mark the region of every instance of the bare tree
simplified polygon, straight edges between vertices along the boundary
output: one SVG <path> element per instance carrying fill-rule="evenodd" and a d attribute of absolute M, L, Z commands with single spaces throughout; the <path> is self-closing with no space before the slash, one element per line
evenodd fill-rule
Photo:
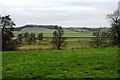
<path fill-rule="evenodd" d="M 118 10 L 116 11 L 112 14 L 107 15 L 108 18 L 111 22 L 111 35 L 112 43 L 118 46 L 119 48 L 120 46 L 120 12 Z"/>
<path fill-rule="evenodd" d="M 94 40 L 90 41 L 90 43 L 91 45 L 97 48 L 99 48 L 102 42 L 101 39 L 100 30 L 102 29 L 97 29 L 93 32 L 93 36 L 94 36 L 96 37 L 92 39 Z"/>

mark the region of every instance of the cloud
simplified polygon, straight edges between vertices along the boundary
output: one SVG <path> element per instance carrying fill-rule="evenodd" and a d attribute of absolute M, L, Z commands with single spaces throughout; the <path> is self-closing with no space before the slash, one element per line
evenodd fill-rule
<path fill-rule="evenodd" d="M 106 18 L 106 15 L 111 13 L 115 11 L 117 9 L 117 5 L 119 0 L 84 0 L 0 0 L 0 13 L 1 15 L 5 15 L 10 14 L 12 18 L 18 26 L 21 25 L 28 23 L 45 24 L 58 24 L 64 26 L 101 26 L 101 25 L 105 26 L 109 26 L 109 24 Z"/>

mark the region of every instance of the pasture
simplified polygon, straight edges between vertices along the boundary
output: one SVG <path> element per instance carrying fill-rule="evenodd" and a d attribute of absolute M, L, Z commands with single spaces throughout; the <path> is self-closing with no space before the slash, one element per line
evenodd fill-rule
<path fill-rule="evenodd" d="M 119 54 L 118 48 L 114 47 L 111 47 L 110 41 L 106 38 L 105 43 L 100 47 L 102 48 L 94 48 L 90 45 L 90 41 L 92 41 L 94 37 L 93 35 L 92 37 L 92 32 L 77 32 L 71 31 L 67 29 L 64 29 L 64 34 L 66 46 L 62 46 L 61 50 L 55 50 L 54 51 L 53 46 L 51 43 L 53 32 L 55 31 L 54 29 L 38 28 L 26 28 L 20 31 L 14 31 L 15 36 L 20 33 L 29 32 L 29 33 L 32 32 L 36 34 L 37 37 L 37 34 L 42 32 L 44 37 L 42 41 L 35 40 L 37 41 L 32 43 L 31 45 L 24 41 L 16 46 L 16 51 L 3 51 L 2 56 L 2 62 L 3 62 L 2 66 L 3 68 L 2 73 L 2 77 L 5 78 L 30 78 L 34 79 L 45 78 L 118 78 L 118 70 L 119 72 L 118 65 L 119 65 L 118 60 L 118 52 Z"/>
<path fill-rule="evenodd" d="M 36 34 L 37 37 L 37 34 L 42 32 L 44 37 L 44 40 L 42 41 L 36 41 L 36 43 L 34 43 L 31 45 L 28 44 L 24 42 L 22 44 L 18 45 L 16 49 L 19 50 L 35 50 L 48 49 L 52 49 L 53 45 L 52 47 L 51 40 L 52 40 L 51 38 L 55 29 L 41 28 L 25 28 L 20 31 L 14 31 L 15 36 L 17 36 L 17 34 L 22 33 L 28 32 L 30 33 L 32 32 Z M 66 29 L 64 29 L 64 33 L 63 37 L 67 37 L 66 38 L 65 44 L 66 43 L 68 44 L 64 47 L 62 48 L 65 49 L 75 49 L 86 48 L 90 47 L 89 42 L 91 39 L 91 38 L 86 39 L 88 38 L 86 37 L 93 37 L 92 34 L 92 32 L 76 32 Z"/>
<path fill-rule="evenodd" d="M 97 49 L 93 48 L 88 48 L 90 49 L 71 50 L 45 50 L 27 51 L 4 51 L 2 54 L 2 58 L 3 65 L 2 63 L 3 69 L 2 74 L 3 78 L 33 78 L 31 79 L 38 78 L 118 78 L 118 72 L 117 74 L 118 66 L 118 49 L 116 48 L 101 48 Z"/>
<path fill-rule="evenodd" d="M 67 37 L 65 41 L 65 43 L 66 45 L 61 47 L 62 49 L 67 50 L 72 50 L 70 49 L 74 50 L 78 49 L 77 50 L 85 48 L 86 50 L 86 48 L 90 48 L 94 46 L 91 46 L 90 41 L 92 41 L 94 37 Z M 16 50 L 49 50 L 53 49 L 53 45 L 51 43 L 52 38 L 48 37 L 43 37 L 45 38 L 41 41 L 37 41 L 34 43 L 33 41 L 31 45 L 25 42 L 21 42 L 23 43 L 17 45 Z M 102 47 L 111 47 L 110 41 L 107 39 L 106 39 L 105 43 L 100 46 Z"/>
<path fill-rule="evenodd" d="M 28 33 L 32 32 L 36 34 L 37 37 L 37 34 L 42 32 L 44 37 L 44 40 L 39 42 L 40 41 L 36 41 L 36 43 L 34 43 L 31 45 L 28 44 L 24 42 L 22 44 L 18 45 L 16 49 L 19 50 L 35 50 L 48 49 L 52 49 L 51 38 L 55 29 L 41 28 L 25 28 L 20 31 L 14 31 L 15 36 L 17 36 L 17 34 L 21 33 L 30 32 Z M 66 29 L 64 29 L 64 33 L 63 37 L 67 37 L 66 38 L 65 44 L 66 43 L 68 44 L 64 47 L 62 48 L 65 49 L 76 49 L 87 48 L 91 47 L 89 43 L 89 42 L 93 39 L 91 38 L 95 36 L 92 36 L 92 32 L 77 32 Z"/>
<path fill-rule="evenodd" d="M 47 49 L 52 49 L 53 47 L 53 45 L 51 43 L 51 38 L 44 38 L 44 40 L 42 41 L 36 41 L 36 43 L 33 42 L 31 45 L 25 42 L 23 42 L 16 47 L 17 50 L 39 50 L 44 49 L 42 50 Z M 66 44 L 67 45 L 61 48 L 64 49 L 75 49 L 86 48 L 90 47 L 89 42 L 91 39 L 81 38 L 67 38 L 65 42 Z"/>
<path fill-rule="evenodd" d="M 24 29 L 20 30 L 22 31 L 14 31 L 15 36 L 20 33 L 28 32 L 32 32 L 36 34 L 37 36 L 37 34 L 42 32 L 44 37 L 52 37 L 53 33 L 55 30 L 55 29 L 39 28 L 26 28 Z M 87 37 L 88 36 L 92 36 L 92 32 L 76 32 L 66 29 L 64 29 L 64 37 L 78 37 L 82 36 Z"/>

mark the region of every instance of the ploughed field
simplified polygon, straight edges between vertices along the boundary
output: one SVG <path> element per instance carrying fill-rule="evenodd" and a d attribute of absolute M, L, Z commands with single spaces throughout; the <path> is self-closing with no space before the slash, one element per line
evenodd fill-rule
<path fill-rule="evenodd" d="M 98 48 L 100 49 L 94 48 L 90 48 L 88 49 L 70 50 L 48 50 L 24 51 L 3 51 L 2 56 L 2 65 L 3 69 L 2 74 L 3 78 L 50 78 L 48 77 L 53 78 L 118 78 L 118 72 L 117 74 L 118 68 L 118 54 L 119 52 L 117 48 Z"/>

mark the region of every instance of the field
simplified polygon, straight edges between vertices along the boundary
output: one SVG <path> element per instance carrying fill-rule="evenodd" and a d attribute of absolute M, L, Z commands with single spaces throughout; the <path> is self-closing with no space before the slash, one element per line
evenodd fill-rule
<path fill-rule="evenodd" d="M 118 69 L 118 64 L 119 66 L 118 59 L 118 52 L 119 54 L 118 48 L 114 47 L 111 47 L 110 41 L 106 37 L 105 43 L 101 45 L 101 48 L 92 48 L 94 47 L 90 45 L 90 41 L 92 41 L 94 37 L 93 35 L 92 37 L 92 32 L 77 32 L 71 31 L 67 29 L 64 29 L 64 36 L 62 37 L 66 37 L 65 44 L 66 42 L 66 46 L 62 46 L 61 50 L 54 50 L 52 45 L 51 42 L 52 35 L 55 30 L 54 29 L 38 28 L 26 28 L 19 31 L 14 31 L 15 36 L 17 36 L 17 34 L 27 32 L 32 32 L 36 34 L 37 37 L 37 34 L 42 32 L 44 37 L 42 41 L 35 40 L 37 41 L 32 43 L 31 45 L 24 41 L 16 46 L 16 51 L 3 51 L 2 56 L 2 68 L 3 66 L 2 73 L 2 77 L 5 78 L 30 78 L 34 79 L 45 78 L 118 78 L 118 73 L 120 69 Z"/>
<path fill-rule="evenodd" d="M 37 33 L 36 34 L 37 36 L 37 34 L 42 32 L 45 38 L 46 37 L 52 37 L 53 33 L 55 30 L 55 29 L 39 28 L 24 28 L 26 29 L 22 29 L 21 31 L 14 31 L 15 36 L 16 35 L 20 33 L 29 32 Z M 77 32 L 71 31 L 67 29 L 64 29 L 64 37 L 76 37 L 85 36 L 83 37 L 87 36 L 85 37 L 89 36 L 92 36 L 92 32 Z"/>
<path fill-rule="evenodd" d="M 90 49 L 71 50 L 45 50 L 27 51 L 4 51 L 2 54 L 3 62 L 2 67 L 3 65 L 3 78 L 118 78 L 117 69 L 118 71 L 118 49 L 116 48 L 101 48 L 97 49 L 93 48 L 88 48 Z"/>
<path fill-rule="evenodd" d="M 67 37 L 65 41 L 66 45 L 61 47 L 61 49 L 68 50 L 77 50 L 85 48 L 86 50 L 86 48 L 90 48 L 93 47 L 90 43 L 91 40 L 92 42 L 93 38 L 94 37 L 87 38 L 89 37 Z M 17 45 L 16 50 L 47 50 L 45 49 L 49 50 L 53 49 L 53 45 L 51 44 L 51 40 L 53 39 L 50 38 L 44 38 L 44 40 L 42 41 L 37 41 L 34 43 L 33 41 L 31 45 L 25 42 L 21 42 L 23 43 Z M 104 44 L 101 44 L 101 47 L 111 47 L 111 46 L 110 42 L 107 38 Z"/>
<path fill-rule="evenodd" d="M 53 48 L 53 45 L 51 43 L 52 38 L 51 38 L 53 33 L 55 30 L 55 29 L 39 28 L 25 28 L 20 31 L 14 31 L 15 36 L 20 33 L 31 32 L 36 33 L 36 37 L 37 35 L 37 34 L 42 32 L 44 37 L 43 39 L 45 40 L 41 41 L 36 41 L 36 43 L 33 42 L 32 45 L 27 44 L 29 43 L 22 42 L 22 44 L 18 45 L 16 49 L 17 50 L 40 50 L 49 49 L 49 50 Z M 91 47 L 90 42 L 91 41 L 92 41 L 94 36 L 92 36 L 92 32 L 76 32 L 66 29 L 64 29 L 64 36 L 62 37 L 66 37 L 65 43 L 68 44 L 62 48 L 64 49 L 68 49 L 66 50 L 70 49 L 68 50 L 73 49 L 71 50 L 76 49 L 89 48 Z M 109 46 L 109 41 L 107 41 L 107 44 L 103 45 L 103 47 L 105 46 Z"/>
<path fill-rule="evenodd" d="M 36 41 L 36 43 L 33 42 L 30 46 L 28 43 L 24 42 L 23 43 L 18 45 L 16 49 L 19 50 L 35 50 L 48 49 L 52 49 L 53 47 L 51 43 L 51 39 L 49 38 L 44 38 L 44 40 L 42 41 Z M 91 46 L 88 44 L 91 39 L 86 39 L 72 38 L 68 38 L 70 39 L 66 39 L 65 43 L 67 43 L 65 47 L 61 47 L 64 49 L 76 49 L 87 48 Z"/>
<path fill-rule="evenodd" d="M 20 31 L 14 31 L 15 36 L 18 36 L 16 35 L 20 33 L 31 32 L 36 33 L 36 37 L 37 35 L 37 34 L 42 32 L 44 37 L 44 40 L 40 42 L 40 45 L 38 41 L 36 41 L 35 45 L 34 43 L 31 45 L 28 44 L 23 42 L 23 43 L 18 46 L 17 45 L 17 50 L 34 50 L 38 49 L 36 50 L 40 49 L 38 50 L 43 49 L 52 49 L 51 39 L 52 40 L 50 37 L 52 37 L 53 33 L 55 30 L 55 29 L 40 28 L 25 28 Z M 92 34 L 92 32 L 76 32 L 66 29 L 64 29 L 64 36 L 62 37 L 67 37 L 66 42 L 67 43 L 66 47 L 63 48 L 66 49 L 75 49 L 86 48 L 90 47 L 89 45 L 89 41 L 92 39 L 87 39 L 86 37 L 93 37 Z M 85 38 L 81 38 L 81 37 L 85 37 Z"/>

